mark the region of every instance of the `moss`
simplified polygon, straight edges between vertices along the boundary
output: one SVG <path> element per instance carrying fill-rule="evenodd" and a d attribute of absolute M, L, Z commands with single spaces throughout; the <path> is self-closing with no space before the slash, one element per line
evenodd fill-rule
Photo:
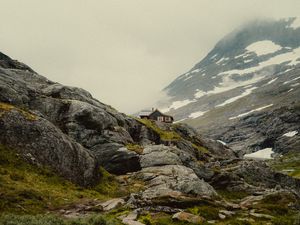
<path fill-rule="evenodd" d="M 204 154 L 209 154 L 209 153 L 208 149 L 202 146 L 197 145 L 193 143 L 192 142 L 192 146 L 200 152 Z"/>
<path fill-rule="evenodd" d="M 217 190 L 218 194 L 222 197 L 227 200 L 237 200 L 247 197 L 249 194 L 247 192 L 239 191 L 235 191 L 221 190 Z"/>
<path fill-rule="evenodd" d="M 155 132 L 160 136 L 161 140 L 166 141 L 173 141 L 180 140 L 181 138 L 181 136 L 177 133 L 173 131 L 166 131 L 158 127 L 155 123 L 156 122 L 147 119 L 143 119 L 135 118 L 137 121 L 141 123 L 147 127 L 151 129 Z"/>
<path fill-rule="evenodd" d="M 145 224 L 146 225 L 171 225 L 169 224 L 176 225 L 191 225 L 194 223 L 190 223 L 182 221 L 173 220 L 171 216 L 168 214 L 164 213 L 148 214 L 150 213 L 142 215 L 139 217 L 139 221 Z"/>
<path fill-rule="evenodd" d="M 103 200 L 109 198 L 102 193 L 93 189 L 84 189 L 69 182 L 51 172 L 49 169 L 38 167 L 25 162 L 15 151 L 6 148 L 0 145 L 0 178 L 1 182 L 0 189 L 0 209 L 1 213 L 9 212 L 35 214 L 45 212 L 46 210 L 50 210 L 71 204 L 75 204 L 85 199 L 98 199 Z M 109 182 L 106 178 L 105 182 Z"/>
<path fill-rule="evenodd" d="M 130 143 L 126 145 L 126 147 L 128 150 L 136 152 L 138 154 L 142 154 L 143 152 L 143 147 L 137 144 L 134 144 Z"/>
<path fill-rule="evenodd" d="M 284 173 L 295 178 L 300 178 L 300 153 L 294 152 L 290 152 L 282 157 L 270 162 L 270 166 L 274 169 L 279 172 Z"/>
<path fill-rule="evenodd" d="M 26 110 L 19 108 L 16 107 L 12 105 L 6 103 L 0 102 L 0 117 L 4 115 L 7 112 L 14 110 L 22 114 L 24 118 L 30 121 L 32 121 L 37 120 L 37 119 L 36 115 L 35 115 L 31 113 Z"/>
<path fill-rule="evenodd" d="M 287 193 L 283 193 L 277 194 L 279 193 L 275 194 L 269 195 L 262 200 L 257 204 L 252 207 L 256 209 L 256 211 L 267 214 L 272 215 L 276 217 L 279 216 L 292 215 L 296 212 L 292 211 L 289 206 L 292 202 L 296 204 L 297 199 L 291 194 Z"/>
<path fill-rule="evenodd" d="M 121 223 L 117 219 L 111 218 L 105 215 L 91 215 L 87 217 L 77 219 L 73 219 L 69 220 L 60 218 L 58 216 L 52 215 L 20 215 L 6 214 L 8 215 L 4 215 L 0 216 L 0 224 L 7 225 L 16 225 L 14 224 L 23 225 L 77 225 L 121 225 Z"/>
<path fill-rule="evenodd" d="M 195 215 L 199 215 L 199 216 L 203 217 L 208 220 L 215 220 L 219 219 L 218 213 L 219 215 L 219 209 L 217 207 L 208 205 L 204 205 L 202 206 L 197 206 L 188 209 L 189 212 Z"/>

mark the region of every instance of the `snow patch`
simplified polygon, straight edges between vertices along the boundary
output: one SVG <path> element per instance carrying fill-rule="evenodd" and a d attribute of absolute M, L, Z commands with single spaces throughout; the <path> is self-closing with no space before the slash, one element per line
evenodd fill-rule
<path fill-rule="evenodd" d="M 187 99 L 186 100 L 178 101 L 173 102 L 168 108 L 162 109 L 159 111 L 163 112 L 167 112 L 171 110 L 172 109 L 176 110 L 177 109 L 189 104 L 193 102 L 195 102 L 195 100 L 191 100 Z"/>
<path fill-rule="evenodd" d="M 293 79 L 285 82 L 282 84 L 285 84 L 292 83 L 292 82 L 297 80 L 300 79 L 300 77 L 297 77 Z"/>
<path fill-rule="evenodd" d="M 291 84 L 291 87 L 295 87 L 300 85 L 300 83 L 294 83 L 296 84 Z"/>
<path fill-rule="evenodd" d="M 291 23 L 290 27 L 294 29 L 296 29 L 300 28 L 300 17 L 296 17 L 292 23 Z"/>
<path fill-rule="evenodd" d="M 298 131 L 290 131 L 292 132 L 288 132 L 282 135 L 282 136 L 289 137 L 293 137 L 298 134 Z"/>
<path fill-rule="evenodd" d="M 275 82 L 278 78 L 275 78 L 271 80 L 265 85 L 273 84 L 271 83 Z"/>
<path fill-rule="evenodd" d="M 191 78 L 193 77 L 191 76 L 190 76 L 186 78 L 182 81 L 186 81 L 190 79 Z"/>
<path fill-rule="evenodd" d="M 273 106 L 273 104 L 269 104 L 271 105 L 268 105 L 258 108 L 252 110 L 245 113 L 239 114 L 239 115 L 234 117 L 230 117 L 229 120 L 231 120 L 243 117 L 250 114 L 254 112 L 260 111 L 266 108 Z"/>
<path fill-rule="evenodd" d="M 244 69 L 239 70 L 237 69 L 227 71 L 221 72 L 223 73 L 218 74 L 218 76 L 222 76 L 225 74 L 236 74 L 243 75 L 253 73 L 262 69 L 265 67 L 273 65 L 280 64 L 285 62 L 289 62 L 288 65 L 295 65 L 299 63 L 300 63 L 297 59 L 299 57 L 300 53 L 300 47 L 296 49 L 295 49 L 292 51 L 285 53 L 280 54 L 273 57 L 267 60 L 260 63 L 256 66 L 251 67 Z"/>
<path fill-rule="evenodd" d="M 282 49 L 282 47 L 269 40 L 263 40 L 265 41 L 260 41 L 253 43 L 246 47 L 246 50 L 256 53 L 257 56 L 260 56 L 268 54 L 273 53 L 281 49 Z"/>
<path fill-rule="evenodd" d="M 224 146 L 228 145 L 226 143 L 220 140 L 218 140 L 216 141 L 224 145 Z"/>
<path fill-rule="evenodd" d="M 221 104 L 220 104 L 215 107 L 219 107 L 224 106 L 233 102 L 237 101 L 237 100 L 246 96 L 252 93 L 253 90 L 257 88 L 258 87 L 251 87 L 253 88 L 246 89 L 241 95 L 233 97 L 227 100 Z"/>
<path fill-rule="evenodd" d="M 273 148 L 267 148 L 263 149 L 253 153 L 247 154 L 244 155 L 244 158 L 251 159 L 259 159 L 263 160 L 268 159 L 272 159 L 272 156 L 270 156 L 274 153 L 272 149 Z"/>
<path fill-rule="evenodd" d="M 207 111 L 200 111 L 192 113 L 189 115 L 189 118 L 194 118 L 192 119 L 197 118 L 204 115 Z"/>
<path fill-rule="evenodd" d="M 195 73 L 200 72 L 200 69 L 196 69 L 190 72 L 191 73 Z"/>

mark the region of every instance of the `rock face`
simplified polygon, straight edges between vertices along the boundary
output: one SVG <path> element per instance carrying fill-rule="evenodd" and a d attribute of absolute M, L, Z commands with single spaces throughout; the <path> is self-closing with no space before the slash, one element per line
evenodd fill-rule
<path fill-rule="evenodd" d="M 166 165 L 162 166 L 144 168 L 136 174 L 136 178 L 145 181 L 147 189 L 143 193 L 143 199 L 149 199 L 167 197 L 173 197 L 177 198 L 185 195 L 214 197 L 218 195 L 217 194 L 214 189 L 214 188 L 204 181 L 199 179 L 192 169 L 188 168 L 184 166 L 176 165 Z"/>
<path fill-rule="evenodd" d="M 204 140 L 196 131 L 184 125 L 175 126 L 169 125 L 161 127 L 157 124 L 152 124 L 156 129 L 121 113 L 93 98 L 89 92 L 79 88 L 66 86 L 53 82 L 38 74 L 25 65 L 9 58 L 1 53 L 0 62 L 0 118 L 1 132 L 0 143 L 6 145 L 19 151 L 24 158 L 29 159 L 34 163 L 48 166 L 71 181 L 85 186 L 96 184 L 99 177 L 98 170 L 100 165 L 110 172 L 118 175 L 138 171 L 144 168 L 168 165 L 183 165 L 187 170 L 201 178 L 207 178 L 207 174 L 212 177 L 213 172 L 205 173 L 209 169 L 198 163 L 199 159 L 208 161 L 212 155 L 230 157 L 235 154 L 229 149 L 218 145 L 213 141 Z M 141 149 L 145 148 L 143 155 L 128 148 L 130 144 L 139 145 Z M 177 139 L 162 135 L 165 133 L 176 133 L 178 129 Z M 150 146 L 154 143 L 173 146 L 175 147 Z M 205 151 L 198 151 L 201 146 Z"/>
<path fill-rule="evenodd" d="M 223 140 L 233 149 L 241 155 L 262 149 L 268 148 L 272 148 L 275 153 L 282 154 L 294 151 L 298 152 L 300 145 L 300 136 L 297 134 L 300 130 L 300 102 L 295 102 L 291 105 L 285 106 L 265 112 L 259 112 L 240 119 L 236 124 L 212 131 L 207 134 L 214 138 Z M 292 135 L 288 135 L 290 131 Z"/>

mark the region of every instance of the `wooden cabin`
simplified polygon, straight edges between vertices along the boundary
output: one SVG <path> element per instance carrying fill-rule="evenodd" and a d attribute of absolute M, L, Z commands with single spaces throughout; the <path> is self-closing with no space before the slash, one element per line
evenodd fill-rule
<path fill-rule="evenodd" d="M 140 113 L 140 118 L 143 119 L 148 119 L 156 121 L 168 123 L 172 123 L 174 120 L 174 118 L 172 116 L 161 113 L 158 109 L 150 111 L 145 111 Z"/>

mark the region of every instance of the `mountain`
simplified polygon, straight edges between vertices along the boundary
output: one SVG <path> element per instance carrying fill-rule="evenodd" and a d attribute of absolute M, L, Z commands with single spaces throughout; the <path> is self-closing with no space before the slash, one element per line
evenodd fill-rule
<path fill-rule="evenodd" d="M 300 183 L 297 163 L 293 163 L 294 173 L 287 172 L 291 165 L 291 158 L 284 157 L 274 163 L 241 158 L 230 148 L 214 140 L 203 137 L 199 132 L 185 124 L 169 124 L 128 116 L 93 98 L 89 92 L 79 88 L 66 86 L 49 80 L 37 73 L 29 67 L 1 53 L 0 55 L 0 224 L 47 224 L 64 225 L 79 224 L 86 225 L 107 224 L 105 225 L 126 224 L 144 225 L 149 224 L 197 224 L 201 223 L 230 224 L 261 224 L 267 222 L 274 224 L 292 224 L 297 221 L 300 203 Z"/>
<path fill-rule="evenodd" d="M 164 90 L 171 100 L 164 107 L 163 111 L 173 115 L 177 121 L 189 124 L 210 137 L 219 139 L 241 154 L 271 147 L 277 153 L 286 153 L 288 149 L 299 149 L 299 135 L 292 136 L 293 141 L 288 141 L 284 134 L 290 132 L 300 132 L 299 114 L 300 78 L 300 18 L 289 18 L 280 20 L 259 20 L 253 21 L 233 31 L 220 40 L 208 54 L 188 72 L 181 75 L 165 88 Z M 281 144 L 285 141 L 285 145 Z"/>

